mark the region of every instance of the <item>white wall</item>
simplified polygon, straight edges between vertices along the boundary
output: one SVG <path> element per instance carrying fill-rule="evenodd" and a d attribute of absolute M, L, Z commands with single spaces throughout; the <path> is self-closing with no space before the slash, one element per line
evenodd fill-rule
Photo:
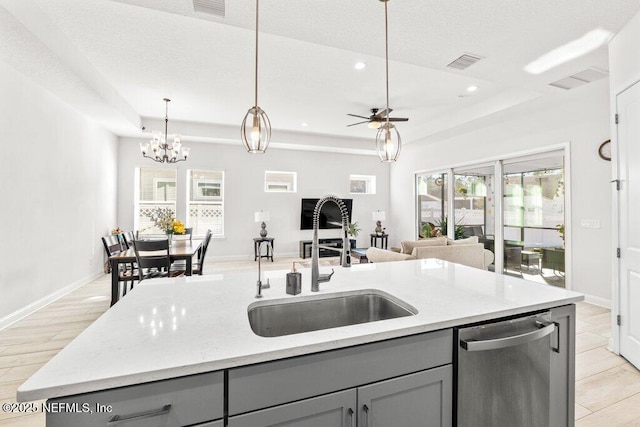
<path fill-rule="evenodd" d="M 484 121 L 477 121 L 475 130 L 467 128 L 467 132 L 426 143 L 415 143 L 406 145 L 399 161 L 391 169 L 392 192 L 390 201 L 393 213 L 392 226 L 397 231 L 391 240 L 396 245 L 400 239 L 415 238 L 415 216 L 414 173 L 477 162 L 481 160 L 569 142 L 571 146 L 571 177 L 572 197 L 570 207 L 573 229 L 569 230 L 573 256 L 571 261 L 573 269 L 573 289 L 594 296 L 600 300 L 610 300 L 611 244 L 611 164 L 599 158 L 597 152 L 598 145 L 609 137 L 609 102 L 607 81 L 603 80 L 568 92 L 561 91 L 549 101 L 535 100 Z M 580 219 L 596 219 L 600 221 L 601 229 L 580 229 Z"/>
<path fill-rule="evenodd" d="M 225 170 L 225 238 L 214 240 L 207 257 L 242 258 L 253 257 L 253 238 L 258 236 L 260 225 L 254 222 L 254 212 L 261 210 L 268 211 L 271 219 L 266 226 L 270 237 L 275 237 L 275 256 L 297 255 L 299 251 L 299 241 L 312 239 L 312 230 L 300 230 L 300 210 L 302 198 L 319 198 L 327 194 L 334 194 L 340 197 L 353 199 L 353 221 L 357 221 L 363 230 L 358 237 L 358 246 L 369 246 L 369 233 L 373 232 L 375 225 L 371 218 L 372 210 L 389 210 L 389 167 L 374 156 L 288 150 L 269 148 L 265 155 L 248 154 L 240 144 L 232 145 L 183 141 L 183 145 L 191 147 L 191 156 L 188 161 L 171 166 L 162 165 L 141 157 L 138 139 L 122 138 L 120 142 L 118 168 L 118 224 L 126 229 L 133 229 L 134 201 L 134 171 L 136 167 L 178 167 L 178 190 L 186 188 L 186 169 Z M 297 193 L 265 193 L 264 188 L 264 174 L 265 170 L 297 172 Z M 377 176 L 377 195 L 349 195 L 349 174 L 373 175 Z M 321 230 L 319 237 L 340 237 L 339 230 Z M 185 204 L 181 200 L 178 204 L 178 219 L 185 220 Z"/>
<path fill-rule="evenodd" d="M 0 328 L 28 306 L 64 289 L 82 284 L 102 271 L 104 252 L 100 239 L 115 223 L 117 138 L 4 63 L 0 62 L 0 128 L 3 134 L 0 174 L 3 205 L 0 215 L 5 237 L 9 237 L 0 248 L 1 267 L 0 272 Z"/>

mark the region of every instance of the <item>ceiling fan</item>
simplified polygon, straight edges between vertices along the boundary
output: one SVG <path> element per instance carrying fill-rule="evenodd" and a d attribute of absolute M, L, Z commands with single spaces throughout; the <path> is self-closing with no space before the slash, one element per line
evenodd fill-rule
<path fill-rule="evenodd" d="M 365 123 L 368 123 L 368 127 L 375 129 L 377 129 L 381 126 L 382 122 L 387 120 L 386 117 L 394 110 L 390 108 L 380 111 L 376 108 L 371 108 L 371 116 L 367 117 L 353 114 L 348 114 L 346 115 L 359 118 L 366 120 L 348 125 L 346 126 L 349 127 Z M 389 117 L 390 122 L 408 121 L 408 118 L 395 118 Z"/>

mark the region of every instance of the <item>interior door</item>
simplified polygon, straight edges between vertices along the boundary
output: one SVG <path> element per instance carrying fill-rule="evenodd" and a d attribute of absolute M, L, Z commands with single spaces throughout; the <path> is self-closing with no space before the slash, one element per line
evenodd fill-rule
<path fill-rule="evenodd" d="M 619 332 L 620 336 L 620 354 L 636 366 L 640 367 L 640 299 L 640 222 L 638 218 L 640 211 L 640 155 L 640 81 L 617 96 L 616 102 L 619 121 L 618 130 L 617 155 L 615 159 L 618 163 L 618 177 L 620 181 L 619 202 L 619 241 L 621 252 L 619 262 L 619 303 L 621 320 Z"/>

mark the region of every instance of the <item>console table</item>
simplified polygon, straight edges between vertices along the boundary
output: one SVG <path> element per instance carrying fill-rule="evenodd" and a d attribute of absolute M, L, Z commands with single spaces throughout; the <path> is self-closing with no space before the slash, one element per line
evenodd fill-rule
<path fill-rule="evenodd" d="M 389 248 L 388 247 L 388 234 L 381 234 L 373 233 L 369 235 L 371 239 L 370 246 L 375 247 L 377 247 L 378 238 L 379 240 L 380 238 L 381 244 L 380 248 L 385 249 Z"/>
<path fill-rule="evenodd" d="M 312 240 L 301 240 L 299 243 L 299 256 L 303 259 L 305 259 L 312 256 Z M 334 247 L 338 249 L 342 249 L 342 238 L 324 238 L 318 240 L 319 245 L 329 246 Z M 325 257 L 340 256 L 339 252 L 323 248 L 319 248 L 319 257 Z"/>
<path fill-rule="evenodd" d="M 271 259 L 272 263 L 273 261 L 274 238 L 269 237 L 261 238 L 253 238 L 254 244 L 254 261 L 258 259 L 258 257 L 263 258 Z M 266 255 L 263 255 L 260 250 L 260 244 L 263 242 L 267 242 L 267 248 Z"/>

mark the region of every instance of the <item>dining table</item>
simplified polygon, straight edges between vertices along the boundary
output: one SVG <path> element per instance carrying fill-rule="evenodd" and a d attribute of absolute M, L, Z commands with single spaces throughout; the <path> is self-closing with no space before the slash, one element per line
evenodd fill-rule
<path fill-rule="evenodd" d="M 192 276 L 192 260 L 194 256 L 198 255 L 202 247 L 203 240 L 192 240 L 187 239 L 183 240 L 173 240 L 169 249 L 169 253 L 171 262 L 185 260 L 186 264 L 185 275 Z M 109 261 L 111 269 L 111 307 L 119 300 L 119 269 L 121 264 L 132 264 L 136 262 L 135 250 L 132 247 L 109 257 Z"/>

